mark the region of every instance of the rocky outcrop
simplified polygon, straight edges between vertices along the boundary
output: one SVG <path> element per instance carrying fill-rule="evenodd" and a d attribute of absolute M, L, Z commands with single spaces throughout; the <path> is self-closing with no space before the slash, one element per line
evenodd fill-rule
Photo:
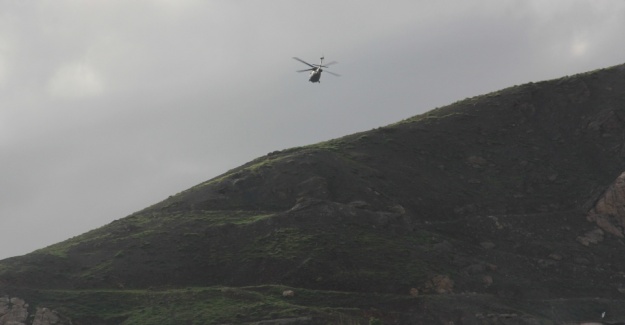
<path fill-rule="evenodd" d="M 590 210 L 587 216 L 588 220 L 597 224 L 597 226 L 607 233 L 609 233 L 621 238 L 625 237 L 623 229 L 625 228 L 625 172 L 620 175 L 617 178 L 614 182 L 603 194 L 596 203 L 594 207 Z"/>
<path fill-rule="evenodd" d="M 65 325 L 70 323 L 62 320 L 60 316 L 55 312 L 47 308 L 37 308 L 32 320 L 30 323 L 28 309 L 29 305 L 21 298 L 5 296 L 0 297 L 0 325 Z"/>
<path fill-rule="evenodd" d="M 40 308 L 38 307 L 36 311 L 32 325 L 61 325 L 66 324 L 61 319 L 57 313 L 47 308 Z"/>
<path fill-rule="evenodd" d="M 28 317 L 28 304 L 24 300 L 14 297 L 4 296 L 0 298 L 0 325 L 25 325 Z"/>
<path fill-rule="evenodd" d="M 591 244 L 597 244 L 602 241 L 603 241 L 604 237 L 604 231 L 600 229 L 597 228 L 587 232 L 583 235 L 577 237 L 577 241 L 583 245 L 585 246 L 589 246 Z"/>
<path fill-rule="evenodd" d="M 445 275 L 437 275 L 432 278 L 425 284 L 425 288 L 427 292 L 431 292 L 439 294 L 448 294 L 453 293 L 454 282 L 449 276 Z"/>

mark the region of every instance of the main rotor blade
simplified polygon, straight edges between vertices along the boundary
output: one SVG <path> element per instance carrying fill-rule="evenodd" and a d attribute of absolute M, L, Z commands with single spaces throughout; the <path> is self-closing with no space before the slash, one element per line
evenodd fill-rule
<path fill-rule="evenodd" d="M 312 69 L 298 70 L 295 72 L 303 72 L 315 70 L 316 69 L 310 68 Z"/>
<path fill-rule="evenodd" d="M 325 72 L 335 76 L 340 77 L 341 75 L 335 73 L 325 70 L 323 71 Z"/>
<path fill-rule="evenodd" d="M 330 62 L 324 65 L 314 64 L 313 65 L 317 67 L 324 68 L 329 68 L 329 65 L 337 64 L 339 62 L 335 61 L 331 61 L 333 62 Z"/>
<path fill-rule="evenodd" d="M 292 58 L 307 65 L 311 67 L 311 68 L 315 68 L 315 66 L 306 62 L 299 58 L 295 57 Z"/>

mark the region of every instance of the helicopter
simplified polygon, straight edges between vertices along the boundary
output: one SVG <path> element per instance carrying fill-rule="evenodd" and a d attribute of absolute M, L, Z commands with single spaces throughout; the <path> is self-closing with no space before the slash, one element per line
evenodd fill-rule
<path fill-rule="evenodd" d="M 323 63 L 324 58 L 323 55 L 320 59 L 320 64 L 311 64 L 297 57 L 292 58 L 307 65 L 311 68 L 309 69 L 299 70 L 296 72 L 301 72 L 310 71 L 309 81 L 315 83 L 319 83 L 320 81 L 321 74 L 324 70 L 320 68 L 327 68 L 331 65 L 339 62 L 333 61 L 325 64 L 324 66 Z M 326 71 L 328 73 L 335 76 L 340 76 L 340 75 L 332 72 Z"/>

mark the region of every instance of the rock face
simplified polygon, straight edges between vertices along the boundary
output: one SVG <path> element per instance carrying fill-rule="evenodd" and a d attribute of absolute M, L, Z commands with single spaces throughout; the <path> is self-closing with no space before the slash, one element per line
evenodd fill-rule
<path fill-rule="evenodd" d="M 5 325 L 20 325 L 25 324 L 28 317 L 28 304 L 26 304 L 24 300 L 14 297 L 5 296 L 0 298 L 0 324 Z"/>
<path fill-rule="evenodd" d="M 66 324 L 61 321 L 59 316 L 53 311 L 47 308 L 37 308 L 35 316 L 32 325 L 59 325 Z"/>
<path fill-rule="evenodd" d="M 625 237 L 623 230 L 625 227 L 625 172 L 620 175 L 617 178 L 614 182 L 603 194 L 589 213 L 587 217 L 589 221 L 594 222 L 604 231 L 621 238 Z"/>
<path fill-rule="evenodd" d="M 439 294 L 448 294 L 453 293 L 454 282 L 449 276 L 445 275 L 436 275 L 426 283 L 425 287 L 427 291 L 432 292 Z"/>
<path fill-rule="evenodd" d="M 2 296 L 0 299 L 0 325 L 65 325 L 70 323 L 62 321 L 57 313 L 47 308 L 37 308 L 32 323 L 29 320 L 28 304 L 22 299 L 16 297 Z"/>

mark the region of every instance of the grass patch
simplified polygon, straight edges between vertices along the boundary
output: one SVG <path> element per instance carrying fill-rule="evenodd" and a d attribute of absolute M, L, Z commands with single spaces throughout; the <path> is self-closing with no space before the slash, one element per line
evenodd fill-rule
<path fill-rule="evenodd" d="M 311 243 L 315 236 L 310 234 L 306 234 L 296 228 L 280 228 L 266 236 L 257 238 L 251 247 L 246 253 L 251 257 L 265 257 L 285 259 L 288 260 L 300 257 L 304 251 L 311 247 Z"/>
<path fill-rule="evenodd" d="M 367 301 L 371 301 L 372 295 L 320 291 L 274 286 L 256 287 L 199 287 L 158 291 L 144 290 L 55 290 L 39 291 L 30 297 L 35 306 L 44 306 L 54 310 L 75 321 L 88 320 L 92 322 L 141 325 L 156 324 L 166 325 L 183 324 L 214 324 L 254 322 L 288 318 L 322 317 L 328 319 L 354 319 L 353 314 L 359 314 L 358 307 L 367 305 Z M 287 289 L 293 290 L 297 293 L 291 297 L 283 297 L 282 292 Z M 391 301 L 403 300 L 407 298 L 388 295 L 382 297 Z"/>

